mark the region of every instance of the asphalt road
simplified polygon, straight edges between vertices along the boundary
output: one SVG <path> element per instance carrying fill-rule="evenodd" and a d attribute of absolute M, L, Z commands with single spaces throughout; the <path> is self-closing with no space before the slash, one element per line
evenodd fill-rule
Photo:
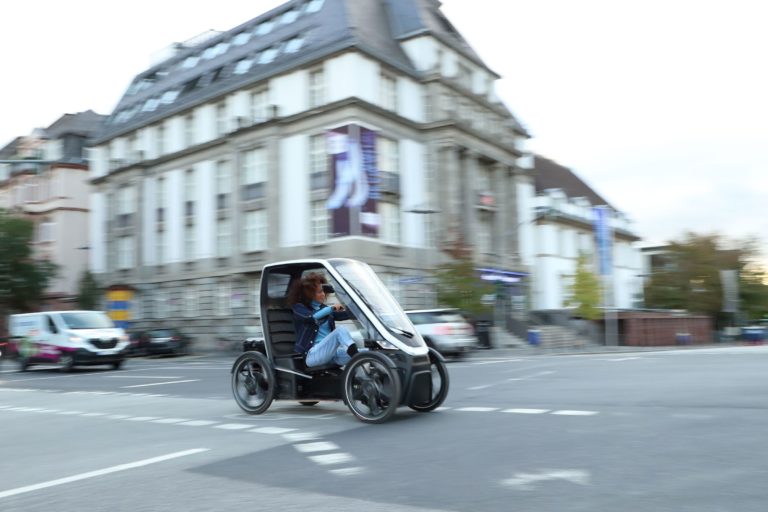
<path fill-rule="evenodd" d="M 449 363 L 451 390 L 443 408 L 425 415 L 401 408 L 393 421 L 379 426 L 359 423 L 341 403 L 322 403 L 312 407 L 278 401 L 262 416 L 243 415 L 230 396 L 229 370 L 233 357 L 196 357 L 129 360 L 122 371 L 94 368 L 64 374 L 51 367 L 20 373 L 7 361 L 0 369 L 0 511 L 215 511 L 235 508 L 252 510 L 423 511 L 704 511 L 765 512 L 768 498 L 766 424 L 768 420 L 768 346 L 572 355 L 516 355 L 515 350 L 478 352 L 464 361 Z"/>

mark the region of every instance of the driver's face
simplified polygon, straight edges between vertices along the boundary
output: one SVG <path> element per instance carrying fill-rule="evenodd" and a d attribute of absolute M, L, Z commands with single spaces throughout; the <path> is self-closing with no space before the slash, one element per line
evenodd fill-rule
<path fill-rule="evenodd" d="M 325 302 L 326 296 L 325 292 L 323 290 L 322 285 L 318 285 L 315 294 L 314 300 L 315 300 L 321 304 Z"/>

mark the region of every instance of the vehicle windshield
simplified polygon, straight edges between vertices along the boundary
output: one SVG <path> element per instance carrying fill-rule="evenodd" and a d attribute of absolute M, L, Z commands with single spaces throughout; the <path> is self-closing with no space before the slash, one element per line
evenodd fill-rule
<path fill-rule="evenodd" d="M 102 312 L 96 311 L 85 311 L 81 312 L 61 313 L 61 317 L 65 325 L 71 329 L 96 329 L 113 328 L 115 327 L 113 322 L 107 315 Z"/>
<path fill-rule="evenodd" d="M 381 322 L 403 342 L 412 346 L 419 346 L 421 343 L 418 337 L 414 337 L 413 327 L 398 303 L 368 264 L 353 260 L 334 259 L 329 262 L 355 290 Z"/>

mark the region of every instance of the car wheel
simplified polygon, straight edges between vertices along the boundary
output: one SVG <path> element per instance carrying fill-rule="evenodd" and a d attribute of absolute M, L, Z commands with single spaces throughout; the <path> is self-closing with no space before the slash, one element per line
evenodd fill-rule
<path fill-rule="evenodd" d="M 303 406 L 313 406 L 319 403 L 318 401 L 300 401 L 299 404 Z"/>
<path fill-rule="evenodd" d="M 401 394 L 401 385 L 399 376 L 396 370 L 390 366 L 392 362 L 384 355 L 369 351 L 358 353 L 346 366 L 342 377 L 343 387 L 343 397 L 351 412 L 360 420 L 366 423 L 382 423 L 390 419 L 398 407 Z"/>
<path fill-rule="evenodd" d="M 446 365 L 441 355 L 433 349 L 429 350 L 431 378 L 430 398 L 427 402 L 419 404 L 409 404 L 410 409 L 420 412 L 429 412 L 435 410 L 443 403 L 447 396 L 449 388 L 450 381 Z"/>
<path fill-rule="evenodd" d="M 17 358 L 18 370 L 21 372 L 25 372 L 29 367 L 29 359 L 19 355 Z"/>
<path fill-rule="evenodd" d="M 120 360 L 112 363 L 112 369 L 114 370 L 118 370 L 122 367 L 123 361 L 124 360 Z"/>
<path fill-rule="evenodd" d="M 271 365 L 265 356 L 258 352 L 247 352 L 238 358 L 233 368 L 232 375 L 232 389 L 235 400 L 241 409 L 250 414 L 261 414 L 267 410 L 274 398 L 276 385 L 276 380 Z"/>
<path fill-rule="evenodd" d="M 60 355 L 58 363 L 59 363 L 59 367 L 60 371 L 65 372 L 71 372 L 75 365 L 75 361 L 74 356 L 70 353 L 65 352 Z"/>

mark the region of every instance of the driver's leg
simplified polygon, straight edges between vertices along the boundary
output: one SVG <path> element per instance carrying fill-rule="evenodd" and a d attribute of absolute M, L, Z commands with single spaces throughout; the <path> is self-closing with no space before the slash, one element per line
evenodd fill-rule
<path fill-rule="evenodd" d="M 346 328 L 342 326 L 339 326 L 327 336 L 320 341 L 314 344 L 307 354 L 306 363 L 308 367 L 319 366 L 327 364 L 333 361 L 337 364 L 344 365 L 336 360 L 337 349 L 341 348 L 345 353 L 350 346 L 354 344 L 354 341 Z"/>

